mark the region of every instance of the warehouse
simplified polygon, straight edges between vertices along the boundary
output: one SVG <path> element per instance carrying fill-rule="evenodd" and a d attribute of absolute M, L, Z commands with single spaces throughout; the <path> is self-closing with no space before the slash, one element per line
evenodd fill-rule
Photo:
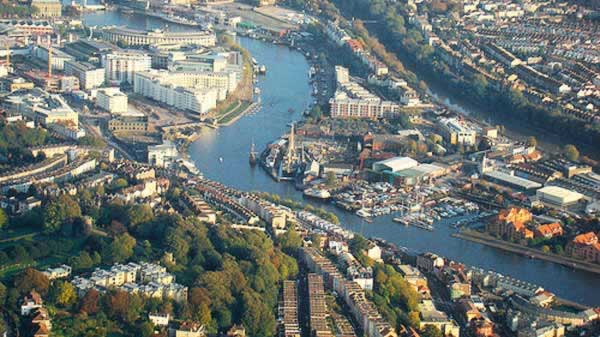
<path fill-rule="evenodd" d="M 567 208 L 576 204 L 585 197 L 581 194 L 561 187 L 555 186 L 546 186 L 536 191 L 536 194 L 538 201 L 545 205 L 550 207 Z"/>

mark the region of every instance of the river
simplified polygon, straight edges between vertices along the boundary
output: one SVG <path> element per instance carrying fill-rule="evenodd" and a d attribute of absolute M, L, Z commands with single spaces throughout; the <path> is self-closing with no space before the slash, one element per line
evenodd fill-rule
<path fill-rule="evenodd" d="M 241 37 L 239 41 L 243 47 L 247 48 L 258 62 L 267 66 L 267 75 L 259 77 L 257 85 L 261 90 L 262 108 L 255 114 L 244 116 L 231 126 L 214 129 L 205 129 L 197 140 L 188 148 L 191 158 L 206 177 L 241 190 L 275 192 L 285 198 L 301 200 L 302 196 L 290 183 L 276 183 L 259 167 L 253 168 L 248 165 L 248 154 L 252 141 L 260 149 L 286 132 L 289 123 L 301 119 L 301 113 L 311 100 L 307 73 L 309 66 L 303 55 L 286 47 Z M 405 227 L 392 222 L 392 215 L 375 218 L 372 223 L 365 223 L 358 217 L 329 205 L 307 200 L 336 213 L 344 227 L 367 236 L 382 238 L 397 245 L 406 247 L 415 252 L 431 251 L 463 263 L 491 270 L 520 279 L 538 284 L 564 298 L 590 305 L 600 305 L 600 292 L 596 290 L 600 277 L 591 273 L 575 270 L 555 264 L 528 258 L 471 242 L 451 237 L 453 230 L 449 225 L 437 224 L 434 232 L 424 231 L 414 227 Z M 151 29 L 163 27 L 163 23 L 156 19 L 110 12 L 84 14 L 84 22 L 88 25 L 125 25 L 138 29 L 142 28 Z M 186 29 L 171 25 L 170 29 Z"/>

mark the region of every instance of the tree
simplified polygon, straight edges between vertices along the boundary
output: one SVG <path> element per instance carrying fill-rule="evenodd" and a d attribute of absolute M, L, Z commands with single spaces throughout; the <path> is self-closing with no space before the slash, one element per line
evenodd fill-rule
<path fill-rule="evenodd" d="M 212 319 L 211 314 L 210 308 L 211 302 L 208 291 L 203 288 L 192 288 L 189 293 L 188 300 L 189 304 L 190 304 L 195 315 L 194 319 L 203 324 L 209 324 Z"/>
<path fill-rule="evenodd" d="M 440 144 L 443 140 L 442 136 L 439 135 L 434 133 L 431 133 L 428 137 L 431 142 L 435 144 Z"/>
<path fill-rule="evenodd" d="M 421 334 L 421 336 L 426 337 L 443 337 L 443 335 L 439 328 L 433 325 L 426 325 Z"/>
<path fill-rule="evenodd" d="M 527 141 L 527 145 L 533 147 L 537 146 L 537 139 L 533 136 L 529 136 L 531 137 L 528 137 Z"/>
<path fill-rule="evenodd" d="M 125 321 L 128 314 L 130 297 L 127 292 L 120 290 L 116 290 L 107 296 L 107 305 L 110 310 L 113 318 L 121 319 L 121 320 Z"/>
<path fill-rule="evenodd" d="M 568 144 L 564 146 L 563 151 L 564 155 L 570 160 L 573 161 L 577 161 L 580 155 L 580 154 L 578 150 L 575 146 L 571 144 Z"/>
<path fill-rule="evenodd" d="M 43 296 L 47 293 L 50 285 L 50 281 L 45 274 L 30 267 L 29 267 L 15 277 L 14 282 L 15 288 L 19 290 L 19 292 L 23 294 L 28 292 L 34 289 Z"/>
<path fill-rule="evenodd" d="M 77 297 L 74 286 L 69 282 L 62 281 L 58 281 L 53 284 L 51 289 L 50 296 L 57 305 L 64 306 L 68 306 L 76 302 Z"/>
<path fill-rule="evenodd" d="M 5 285 L 1 282 L 0 283 L 0 307 L 4 307 L 5 302 L 7 294 L 7 289 Z"/>
<path fill-rule="evenodd" d="M 0 229 L 4 228 L 8 223 L 8 218 L 4 210 L 2 209 L 0 209 Z"/>
<path fill-rule="evenodd" d="M 92 315 L 98 312 L 99 308 L 100 293 L 96 290 L 92 288 L 92 289 L 88 290 L 86 294 L 82 297 L 79 304 L 79 308 L 80 312 L 84 312 L 88 314 Z"/>
<path fill-rule="evenodd" d="M 114 238 L 112 243 L 107 247 L 111 250 L 105 253 L 105 257 L 108 257 L 110 263 L 119 263 L 125 261 L 133 255 L 134 249 L 136 242 L 135 238 L 126 233 L 118 235 Z"/>
<path fill-rule="evenodd" d="M 289 253 L 295 252 L 299 248 L 301 247 L 302 243 L 302 239 L 294 228 L 290 228 L 278 238 L 279 244 L 282 250 Z"/>
<path fill-rule="evenodd" d="M 58 230 L 65 221 L 68 221 L 81 216 L 81 210 L 78 203 L 68 195 L 64 194 L 57 199 L 52 200 L 45 208 L 43 213 L 44 223 L 44 227 L 47 232 L 54 232 Z"/>
<path fill-rule="evenodd" d="M 335 173 L 331 171 L 329 171 L 326 173 L 325 182 L 326 180 L 326 185 L 330 187 L 334 186 L 336 184 L 337 178 Z"/>
<path fill-rule="evenodd" d="M 126 213 L 129 220 L 129 225 L 134 227 L 142 223 L 153 221 L 154 217 L 152 209 L 149 205 L 145 204 L 140 205 L 136 204 L 128 208 Z"/>

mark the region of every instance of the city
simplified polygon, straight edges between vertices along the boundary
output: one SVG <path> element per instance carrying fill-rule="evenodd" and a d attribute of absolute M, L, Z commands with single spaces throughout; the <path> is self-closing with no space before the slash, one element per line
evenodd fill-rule
<path fill-rule="evenodd" d="M 13 0 L 0 3 L 0 333 L 4 336 L 103 336 L 460 337 L 533 337 L 600 336 L 600 134 L 600 13 L 596 2 L 527 1 L 249 0 L 80 0 Z"/>

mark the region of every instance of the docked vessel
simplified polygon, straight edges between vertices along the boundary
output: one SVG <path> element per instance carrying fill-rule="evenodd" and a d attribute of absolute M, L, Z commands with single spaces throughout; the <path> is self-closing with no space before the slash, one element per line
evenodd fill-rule
<path fill-rule="evenodd" d="M 315 198 L 322 199 L 329 199 L 331 196 L 330 192 L 326 190 L 322 189 L 320 189 L 310 188 L 303 191 L 304 195 Z"/>
<path fill-rule="evenodd" d="M 257 162 L 257 154 L 255 150 L 255 146 L 254 142 L 252 142 L 250 151 L 249 156 L 249 163 L 251 166 L 255 166 Z"/>
<path fill-rule="evenodd" d="M 370 212 L 363 208 L 356 211 L 356 215 L 360 216 L 361 217 L 368 218 L 366 217 L 370 217 L 373 215 Z"/>

